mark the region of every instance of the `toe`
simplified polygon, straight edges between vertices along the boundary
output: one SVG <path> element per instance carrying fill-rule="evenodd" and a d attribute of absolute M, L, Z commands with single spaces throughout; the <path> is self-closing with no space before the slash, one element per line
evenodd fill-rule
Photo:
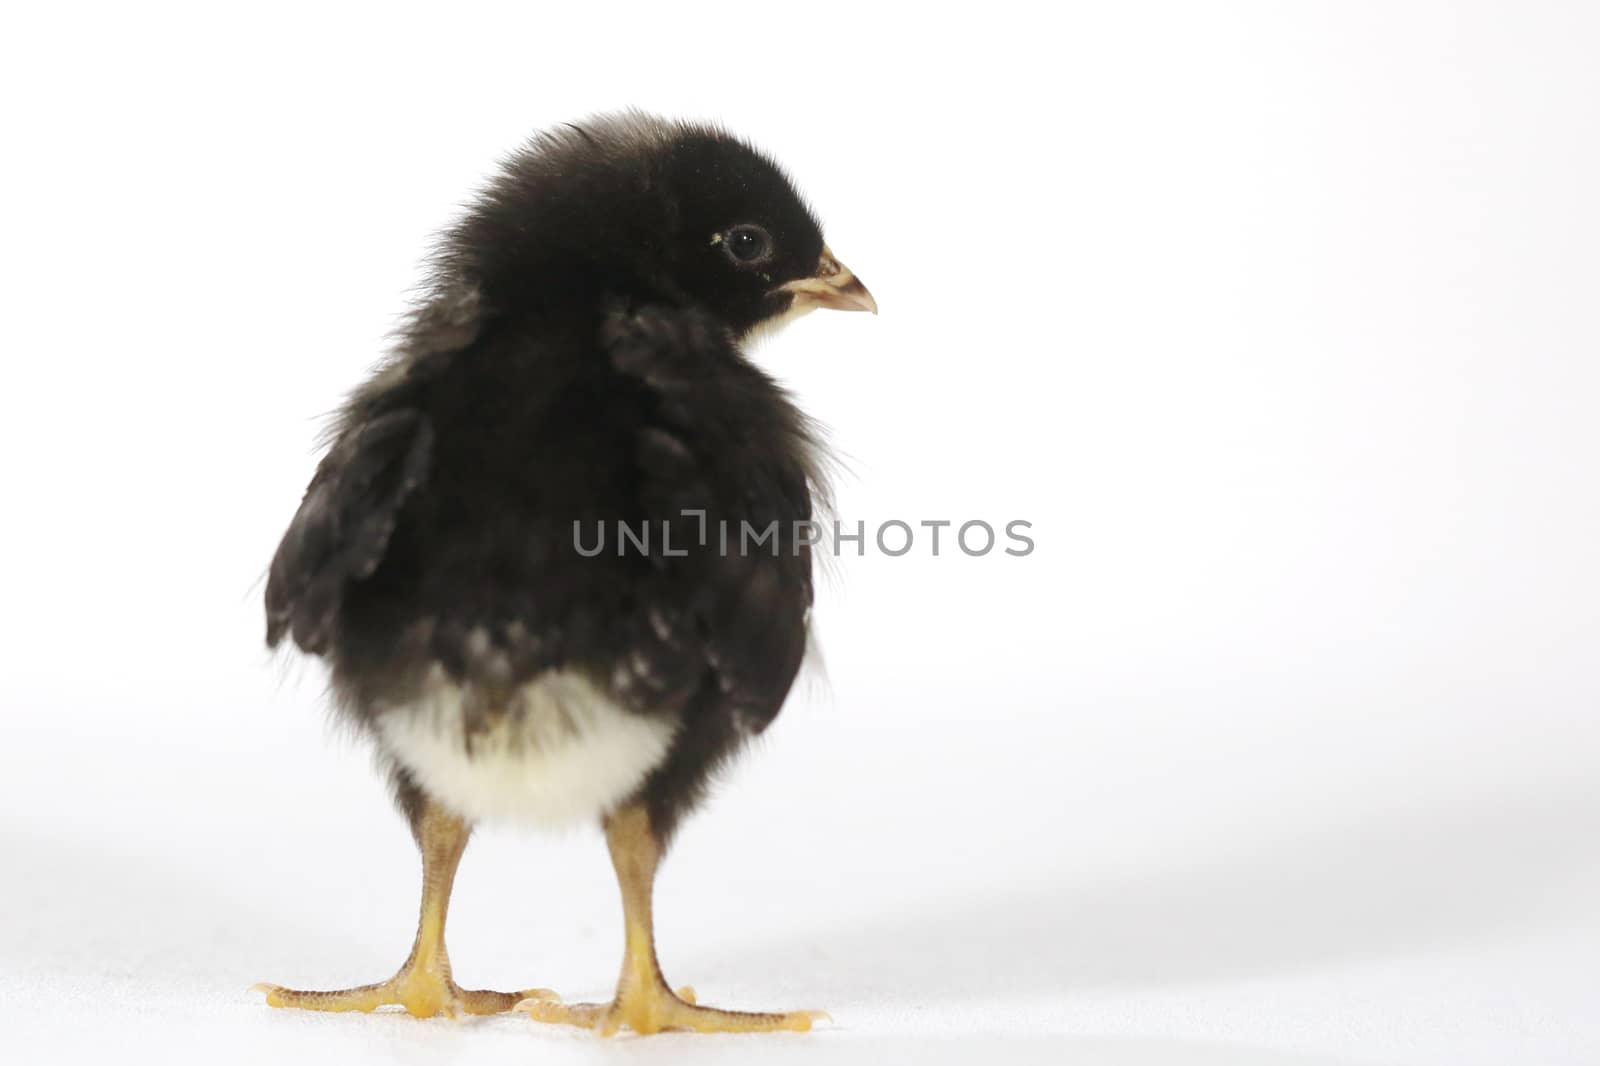
<path fill-rule="evenodd" d="M 537 988 L 511 992 L 503 992 L 491 990 L 467 990 L 457 989 L 457 995 L 465 1011 L 471 1014 L 482 1015 L 501 1013 L 517 1009 L 523 1002 L 547 1000 L 557 998 L 555 993 L 548 989 Z"/>
<path fill-rule="evenodd" d="M 764 1012 L 725 1011 L 685 1002 L 668 1013 L 667 1027 L 684 1028 L 705 1033 L 770 1032 L 782 1031 L 805 1032 L 811 1030 L 816 1022 L 831 1019 L 824 1011 Z"/>
<path fill-rule="evenodd" d="M 598 1004 L 586 1003 L 567 1004 L 560 1002 L 559 997 L 552 994 L 526 997 L 512 1007 L 515 1012 L 527 1014 L 532 1020 L 550 1024 L 564 1024 L 587 1028 L 601 1028 L 610 1007 Z M 548 990 L 533 990 L 540 993 Z"/>
<path fill-rule="evenodd" d="M 252 986 L 252 990 L 265 993 L 267 1005 L 277 1008 L 289 1008 L 336 1012 L 353 1011 L 369 1012 L 384 1004 L 396 1002 L 387 984 L 369 985 L 335 991 L 298 990 L 270 983 L 262 983 Z"/>

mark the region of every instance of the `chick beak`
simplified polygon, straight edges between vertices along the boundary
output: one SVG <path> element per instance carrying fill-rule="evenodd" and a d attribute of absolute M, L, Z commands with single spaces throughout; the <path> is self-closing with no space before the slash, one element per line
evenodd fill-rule
<path fill-rule="evenodd" d="M 878 308 L 875 300 L 861 281 L 824 246 L 816 273 L 811 277 L 789 282 L 779 287 L 779 291 L 787 291 L 794 294 L 792 310 L 799 311 L 821 308 L 851 311 L 868 311 L 877 315 Z"/>

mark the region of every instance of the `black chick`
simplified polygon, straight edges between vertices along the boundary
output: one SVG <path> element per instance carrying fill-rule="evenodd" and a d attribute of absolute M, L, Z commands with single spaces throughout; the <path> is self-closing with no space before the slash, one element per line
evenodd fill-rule
<path fill-rule="evenodd" d="M 460 223 L 444 235 L 428 291 L 392 359 L 343 405 L 324 457 L 272 562 L 266 593 L 267 639 L 327 659 L 339 711 L 378 747 L 423 856 L 422 912 L 412 953 L 392 980 L 332 993 L 261 986 L 272 1005 L 350 1011 L 397 1003 L 415 1015 L 524 1009 L 535 1018 L 602 1029 L 735 1031 L 809 1028 L 815 1014 L 714 1011 L 667 987 L 655 959 L 650 895 L 658 862 L 680 818 L 696 804 L 712 771 L 777 716 L 805 653 L 812 584 L 809 539 L 817 450 L 804 415 L 740 349 L 750 334 L 817 307 L 877 311 L 870 293 L 826 248 L 819 224 L 775 163 L 720 129 L 632 114 L 594 119 L 539 136 L 512 157 Z M 627 950 L 612 1004 L 563 1004 L 548 991 L 464 991 L 452 981 L 443 932 L 453 876 L 474 822 L 495 819 L 550 825 L 601 819 L 622 891 Z"/>

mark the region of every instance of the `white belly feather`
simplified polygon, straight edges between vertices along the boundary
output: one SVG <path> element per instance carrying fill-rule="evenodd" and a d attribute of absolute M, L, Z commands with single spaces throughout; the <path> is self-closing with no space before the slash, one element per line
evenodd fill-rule
<path fill-rule="evenodd" d="M 440 678 L 417 704 L 384 712 L 376 718 L 380 744 L 428 794 L 470 821 L 514 822 L 552 828 L 599 819 L 632 793 L 666 755 L 678 724 L 674 719 L 630 713 L 583 676 L 557 671 L 523 687 L 511 700 L 517 710 L 467 739 L 464 729 L 465 694 L 460 687 Z"/>

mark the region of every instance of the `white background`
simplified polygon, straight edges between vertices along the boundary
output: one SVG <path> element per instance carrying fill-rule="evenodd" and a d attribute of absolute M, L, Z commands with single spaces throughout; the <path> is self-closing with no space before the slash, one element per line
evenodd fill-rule
<path fill-rule="evenodd" d="M 9 13 L 3 37 L 4 513 L 0 778 L 0 1040 L 10 1061 L 242 1062 L 939 1061 L 1206 1064 L 1571 1064 L 1600 1062 L 1600 798 L 1596 787 L 1600 396 L 1600 21 L 1589 4 L 983 5 L 915 12 L 836 2 L 576 13 L 579 6 L 68 8 Z M 851 471 L 838 484 L 845 519 L 1033 521 L 1034 555 L 844 557 L 818 611 L 827 666 L 682 835 L 659 888 L 659 932 L 667 976 L 728 1007 L 828 1007 L 837 1023 L 808 1036 L 600 1040 L 508 1017 L 465 1023 L 271 1012 L 246 987 L 259 980 L 329 986 L 385 977 L 403 957 L 415 918 L 416 856 L 363 750 L 326 727 L 317 667 L 276 663 L 263 650 L 258 580 L 312 470 L 318 419 L 381 353 L 432 233 L 523 135 L 560 120 L 625 105 L 727 120 L 785 161 L 823 214 L 832 246 L 873 288 L 882 317 L 813 315 L 759 353 L 826 424 Z M 467 852 L 450 941 L 463 982 L 605 995 L 621 952 L 616 893 L 597 833 L 550 840 L 489 831 Z"/>

